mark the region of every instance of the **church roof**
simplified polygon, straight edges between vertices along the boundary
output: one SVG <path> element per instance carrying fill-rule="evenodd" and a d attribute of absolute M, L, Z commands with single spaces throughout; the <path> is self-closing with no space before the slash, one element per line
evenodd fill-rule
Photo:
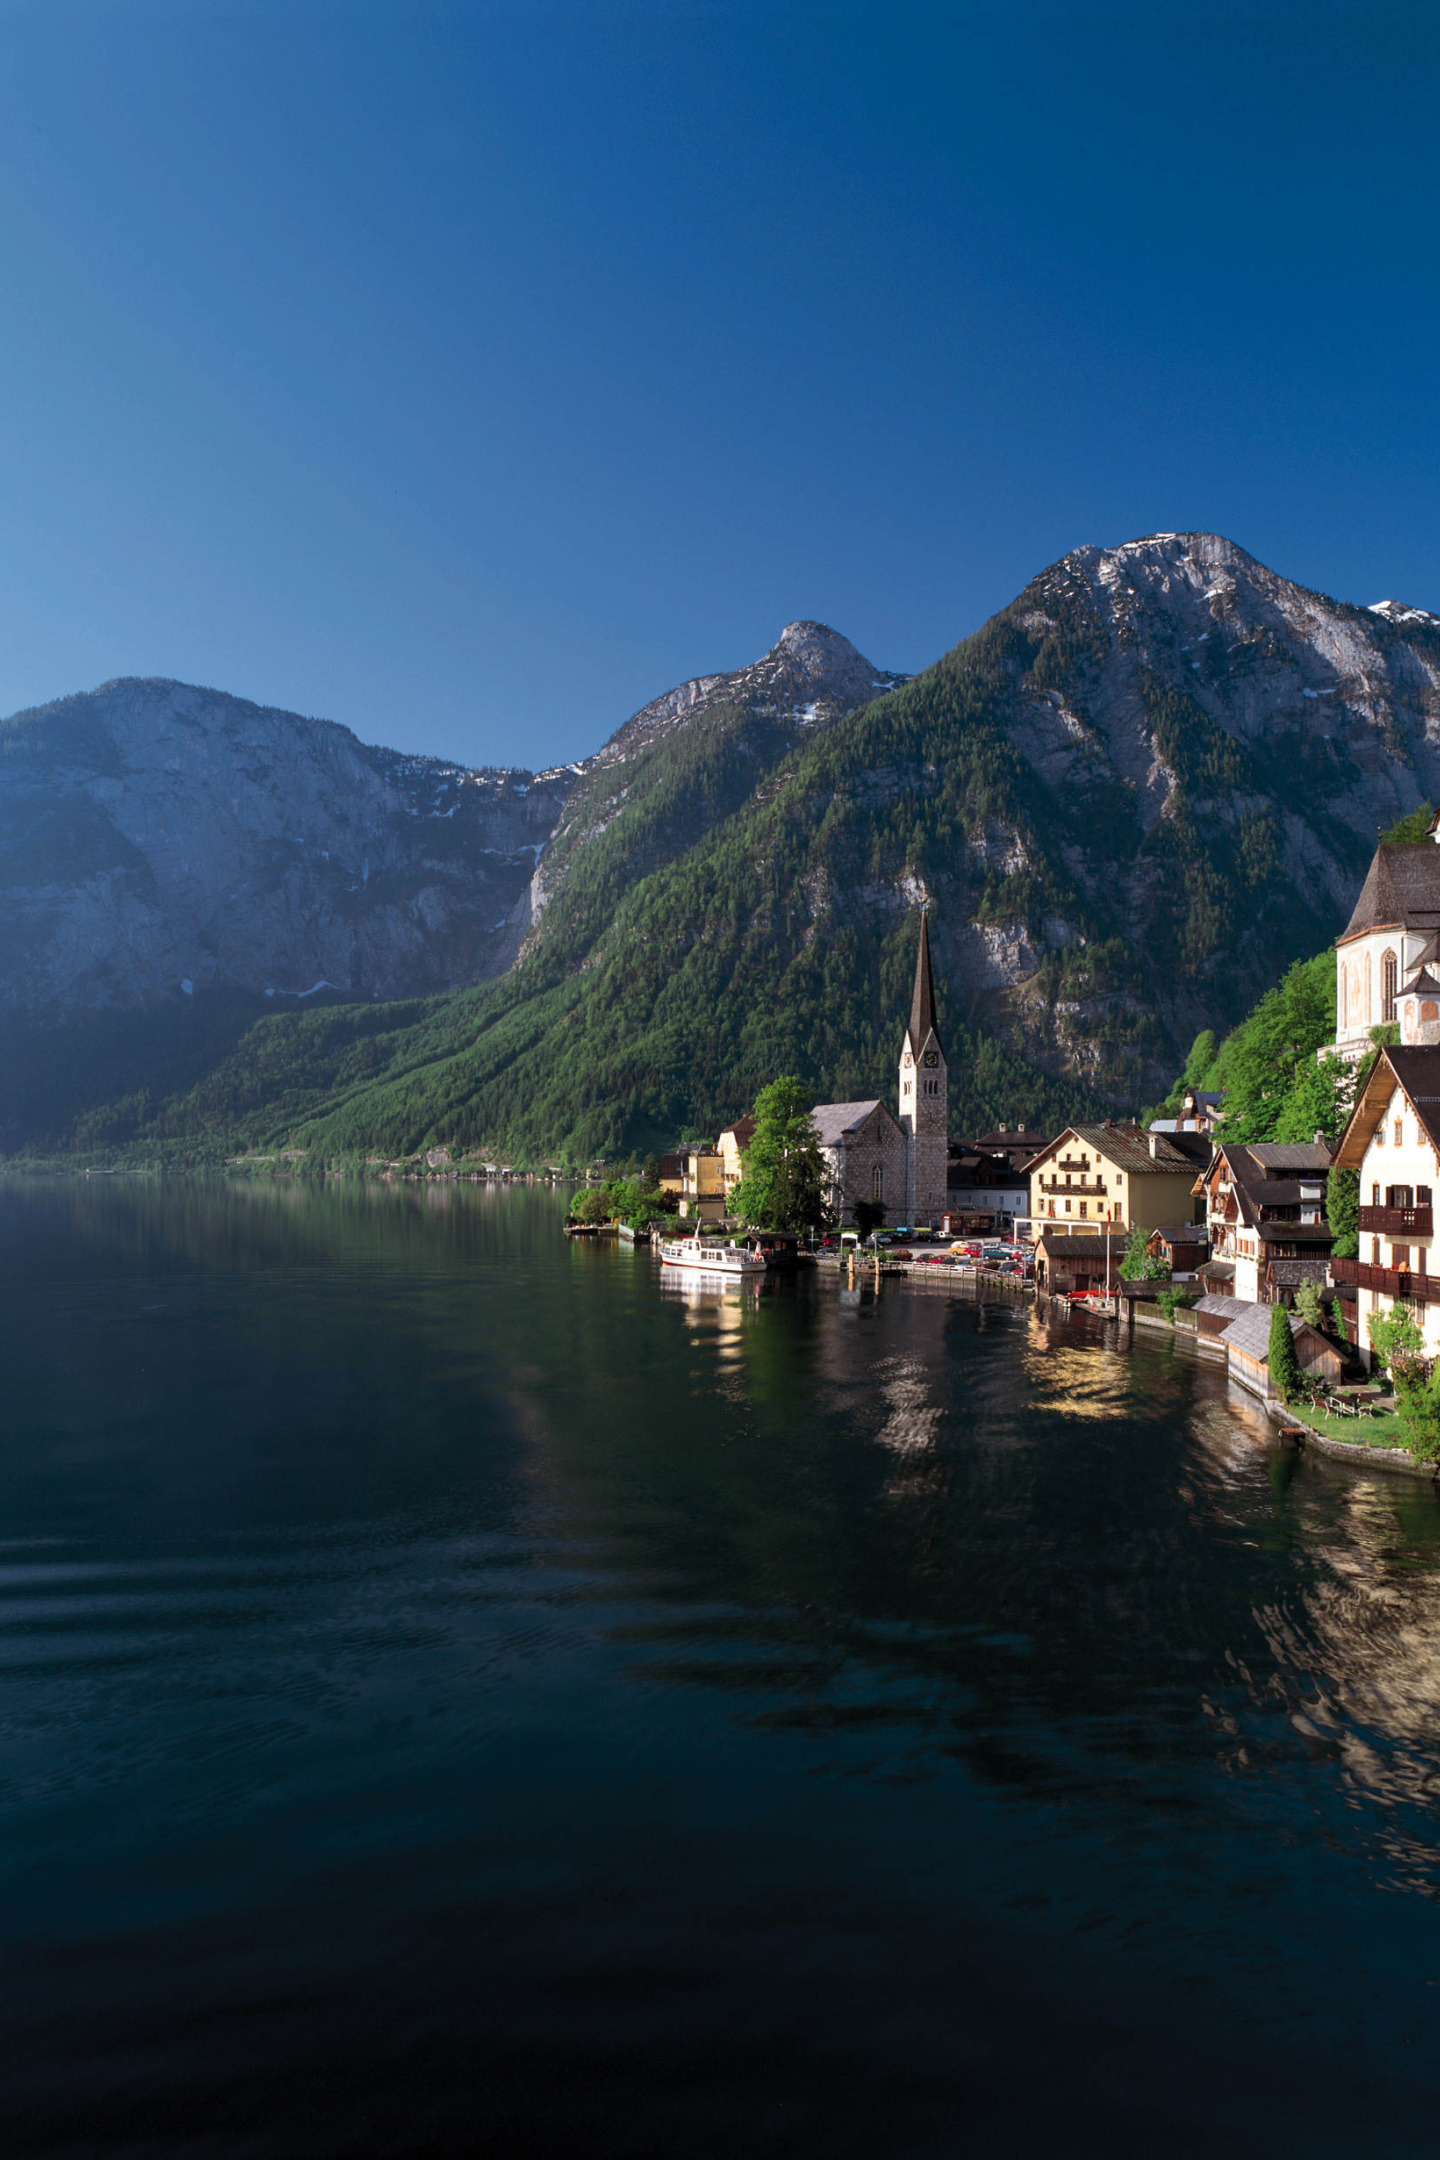
<path fill-rule="evenodd" d="M 928 1037 L 933 1034 L 943 1056 L 943 1046 L 938 1032 L 928 931 L 928 915 L 922 910 L 915 980 L 909 1026 L 909 1034 L 913 1049 L 918 1054 Z"/>
<path fill-rule="evenodd" d="M 1374 929 L 1403 926 L 1413 930 L 1435 931 L 1440 928 L 1440 848 L 1433 840 L 1416 843 L 1383 843 L 1378 846 L 1349 923 L 1339 942 L 1343 943 Z"/>
<path fill-rule="evenodd" d="M 875 1110 L 885 1108 L 878 1098 L 843 1103 L 815 1105 L 810 1114 L 821 1146 L 835 1146 L 864 1122 Z"/>

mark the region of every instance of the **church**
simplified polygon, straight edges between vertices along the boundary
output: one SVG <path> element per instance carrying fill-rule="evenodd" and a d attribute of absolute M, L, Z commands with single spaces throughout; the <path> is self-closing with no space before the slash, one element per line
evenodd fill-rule
<path fill-rule="evenodd" d="M 1403 1045 L 1440 1045 L 1440 840 L 1440 816 L 1437 812 L 1426 840 L 1416 843 L 1384 842 L 1378 847 L 1349 924 L 1337 942 L 1337 1032 L 1334 1052 L 1351 1063 L 1370 1048 L 1370 1028 L 1398 1022 Z"/>
<path fill-rule="evenodd" d="M 851 1217 L 858 1200 L 883 1206 L 885 1222 L 911 1228 L 940 1227 L 947 1207 L 948 1131 L 948 1067 L 938 1029 L 926 911 L 922 911 L 912 1005 L 900 1052 L 897 1116 L 879 1099 L 816 1105 L 811 1114 L 831 1176 L 831 1203 L 839 1220 Z"/>

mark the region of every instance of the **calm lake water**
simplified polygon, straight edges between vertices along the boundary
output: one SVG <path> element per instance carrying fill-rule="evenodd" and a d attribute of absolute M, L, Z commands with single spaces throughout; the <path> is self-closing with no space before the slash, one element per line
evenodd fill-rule
<path fill-rule="evenodd" d="M 832 1279 L 687 1298 L 641 1253 L 565 1243 L 555 1195 L 455 1190 L 93 1184 L 0 1188 L 6 1359 L 0 1478 L 0 1830 L 4 2151 L 121 2158 L 575 2150 L 601 2154 L 1434 2153 L 1440 2076 L 1440 1515 L 1433 1492 L 1282 1455 L 1222 1376 L 1180 1346 L 899 1284 L 848 1302 Z"/>

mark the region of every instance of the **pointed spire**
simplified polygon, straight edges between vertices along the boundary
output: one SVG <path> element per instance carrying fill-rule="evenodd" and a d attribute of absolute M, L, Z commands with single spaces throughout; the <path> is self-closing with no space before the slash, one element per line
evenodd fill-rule
<path fill-rule="evenodd" d="M 934 1032 L 937 1045 L 943 1050 L 938 1032 L 928 932 L 929 900 L 922 907 L 915 982 L 909 1027 L 910 1038 L 914 1053 L 918 1055 L 928 1035 Z"/>

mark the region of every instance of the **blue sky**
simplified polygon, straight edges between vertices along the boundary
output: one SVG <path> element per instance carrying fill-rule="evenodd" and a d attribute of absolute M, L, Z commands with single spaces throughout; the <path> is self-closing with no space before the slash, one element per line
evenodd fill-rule
<path fill-rule="evenodd" d="M 364 737 L 482 762 L 542 764 L 587 752 L 641 703 L 685 676 L 748 662 L 794 617 L 828 620 L 884 667 L 924 666 L 1072 545 L 1190 527 L 1221 530 L 1288 575 L 1360 602 L 1393 595 L 1440 610 L 1435 249 L 1440 9 L 1373 5 L 795 6 L 739 0 L 500 5 L 0 1 L 0 711 L 132 673 L 172 675 L 348 722 Z"/>

